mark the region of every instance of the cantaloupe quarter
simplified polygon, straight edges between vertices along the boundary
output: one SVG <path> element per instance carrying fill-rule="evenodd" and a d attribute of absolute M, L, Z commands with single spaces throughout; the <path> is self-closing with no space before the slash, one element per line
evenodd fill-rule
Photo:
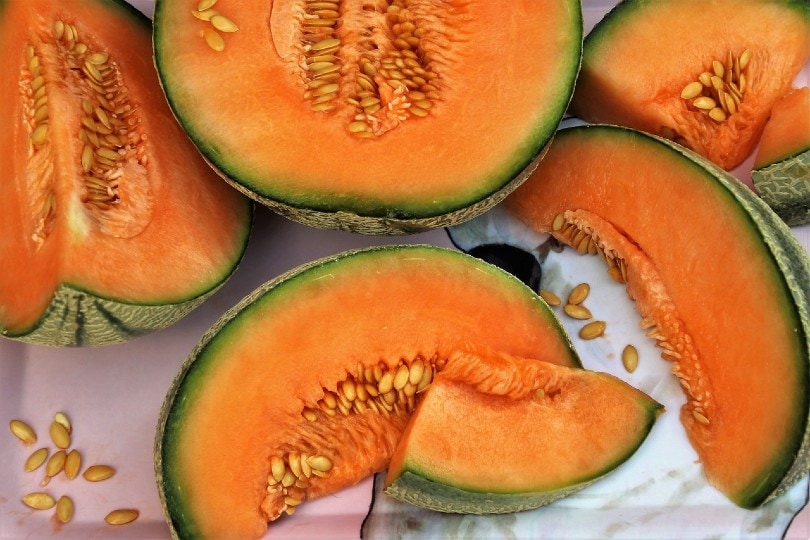
<path fill-rule="evenodd" d="M 777 496 L 808 471 L 808 427 L 810 371 L 810 258 L 787 226 L 753 191 L 706 160 L 676 144 L 628 129 L 608 126 L 588 126 L 560 130 L 543 163 L 526 184 L 505 201 L 509 211 L 536 230 L 544 230 L 583 253 L 599 253 L 608 261 L 610 274 L 625 282 L 649 336 L 656 339 L 686 393 L 681 419 L 711 483 L 741 507 L 755 507 Z"/>
<path fill-rule="evenodd" d="M 335 492 L 385 468 L 411 414 L 435 374 L 454 352 L 471 344 L 569 366 L 581 365 L 564 330 L 546 304 L 530 289 L 499 268 L 454 250 L 414 245 L 380 247 L 348 252 L 298 268 L 260 287 L 216 323 L 190 355 L 167 394 L 157 432 L 155 455 L 159 490 L 173 535 L 184 538 L 255 537 L 265 533 L 269 521 L 293 512 L 299 503 Z"/>
<path fill-rule="evenodd" d="M 156 62 L 163 87 L 175 114 L 211 164 L 240 190 L 288 217 L 316 227 L 339 228 L 368 233 L 399 234 L 439 227 L 473 217 L 501 200 L 520 183 L 552 135 L 569 102 L 580 63 L 582 40 L 581 3 L 571 0 L 519 0 L 508 7 L 492 2 L 396 0 L 306 4 L 296 2 L 255 0 L 223 1 L 195 15 L 194 5 L 184 0 L 156 1 L 154 41 Z"/>
<path fill-rule="evenodd" d="M 733 169 L 749 156 L 754 149 L 774 103 L 788 91 L 810 55 L 810 18 L 806 0 L 747 0 L 734 2 L 721 0 L 624 0 L 616 5 L 586 37 L 581 72 L 570 111 L 590 123 L 619 124 L 673 139 L 695 151 L 727 170 Z"/>
<path fill-rule="evenodd" d="M 646 439 L 663 407 L 645 394 L 612 375 L 557 365 L 479 348 L 455 353 L 441 372 L 437 374 L 411 419 L 394 453 L 385 478 L 385 493 L 405 502 L 444 512 L 483 514 L 516 512 L 545 505 L 580 490 L 608 474 L 627 461 Z"/>
<path fill-rule="evenodd" d="M 803 87 L 794 90 L 775 103 L 768 121 L 764 128 L 752 170 L 752 180 L 756 189 L 762 198 L 791 226 L 810 223 L 810 88 Z"/>
<path fill-rule="evenodd" d="M 212 172 L 173 117 L 163 97 L 152 62 L 149 20 L 129 5 L 115 0 L 29 0 L 0 2 L 0 48 L 5 76 L 0 84 L 4 99 L 0 100 L 0 169 L 5 177 L 0 187 L 0 335 L 50 345 L 99 345 L 121 341 L 173 323 L 199 304 L 231 274 L 246 248 L 251 218 L 251 203 Z"/>

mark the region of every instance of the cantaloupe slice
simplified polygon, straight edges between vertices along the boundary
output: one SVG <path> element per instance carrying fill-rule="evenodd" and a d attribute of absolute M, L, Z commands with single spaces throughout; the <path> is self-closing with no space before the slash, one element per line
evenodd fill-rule
<path fill-rule="evenodd" d="M 424 246 L 391 246 L 346 253 L 301 267 L 262 286 L 222 318 L 192 352 L 166 396 L 154 449 L 159 488 L 171 530 L 180 537 L 257 537 L 266 531 L 268 522 L 295 511 L 299 503 L 335 492 L 385 468 L 408 420 L 435 373 L 443 368 L 454 352 L 472 343 L 508 353 L 570 366 L 581 365 L 566 333 L 550 309 L 537 295 L 511 275 L 473 257 L 448 249 Z"/>
<path fill-rule="evenodd" d="M 593 125 L 562 130 L 532 178 L 505 202 L 509 211 L 535 230 L 549 232 L 581 253 L 600 253 L 608 262 L 613 275 L 627 283 L 627 289 L 642 317 L 641 324 L 657 341 L 687 395 L 681 418 L 710 482 L 741 507 L 754 507 L 774 498 L 806 473 L 810 467 L 808 417 L 810 413 L 810 257 L 781 219 L 746 186 L 707 161 L 675 144 L 630 129 Z"/>
<path fill-rule="evenodd" d="M 645 394 L 611 375 L 561 366 L 480 348 L 459 351 L 450 357 L 444 369 L 436 375 L 399 441 L 385 477 L 385 493 L 405 502 L 444 512 L 483 514 L 514 512 L 539 507 L 571 494 L 602 478 L 627 461 L 645 440 L 663 407 Z"/>

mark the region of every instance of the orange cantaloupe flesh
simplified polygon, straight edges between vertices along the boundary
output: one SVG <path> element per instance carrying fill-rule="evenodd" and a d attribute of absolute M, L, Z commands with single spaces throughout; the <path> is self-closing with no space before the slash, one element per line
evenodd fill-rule
<path fill-rule="evenodd" d="M 527 183 L 505 201 L 508 210 L 536 230 L 550 231 L 555 217 L 571 210 L 570 218 L 595 229 L 606 250 L 616 249 L 628 265 L 628 291 L 636 300 L 636 310 L 674 336 L 671 342 L 684 357 L 676 363 L 681 374 L 690 376 L 682 419 L 710 482 L 739 504 L 757 503 L 757 489 L 783 475 L 795 457 L 805 423 L 807 342 L 783 277 L 758 229 L 710 173 L 662 142 L 622 128 L 591 126 L 560 131 L 546 157 Z M 692 414 L 691 402 L 709 399 L 708 426 Z M 693 354 L 701 371 L 694 369 Z"/>
<path fill-rule="evenodd" d="M 569 54 L 582 45 L 571 45 L 581 18 L 569 2 L 526 0 L 510 3 L 509 9 L 492 2 L 452 2 L 439 8 L 450 28 L 448 35 L 434 38 L 440 40 L 441 97 L 430 110 L 430 117 L 405 122 L 372 141 L 351 135 L 345 127 L 353 114 L 348 107 L 337 114 L 314 113 L 291 63 L 296 57 L 294 27 L 300 15 L 290 12 L 295 4 L 250 0 L 216 8 L 233 20 L 240 30 L 226 35 L 223 52 L 212 51 L 199 34 L 207 24 L 192 17 L 190 9 L 168 0 L 160 4 L 156 14 L 157 58 L 167 95 L 190 134 L 224 172 L 260 193 L 283 193 L 306 206 L 325 207 L 344 204 L 344 198 L 357 207 L 394 204 L 404 211 L 425 211 L 433 205 L 438 211 L 462 194 L 478 192 L 485 195 L 502 173 L 528 162 L 535 151 L 524 145 L 545 121 L 546 103 L 567 105 L 569 89 L 560 75 L 578 65 Z M 357 25 L 363 8 L 360 2 L 347 2 L 341 9 Z M 362 31 L 343 36 L 343 52 L 348 51 Z M 344 60 L 349 67 L 357 59 L 349 57 Z M 566 54 L 547 54 L 543 51 L 566 51 Z M 234 100 L 233 87 L 241 89 Z"/>
<path fill-rule="evenodd" d="M 58 283 L 66 283 L 99 296 L 137 304 L 180 302 L 195 296 L 221 279 L 245 244 L 233 239 L 247 236 L 249 204 L 209 169 L 193 147 L 165 104 L 152 62 L 149 26 L 115 3 L 92 0 L 71 0 L 69 10 L 63 3 L 44 0 L 24 0 L 0 4 L 0 62 L 6 75 L 0 84 L 0 117 L 5 125 L 0 131 L 0 168 L 5 174 L 0 186 L 0 258 L 3 276 L 0 280 L 0 326 L 12 332 L 32 326 L 47 307 Z M 83 112 L 81 98 L 71 92 L 70 80 L 52 49 L 52 26 L 59 17 L 74 25 L 81 39 L 89 39 L 117 62 L 132 105 L 140 108 L 148 164 L 146 172 L 122 178 L 121 203 L 117 211 L 121 225 L 109 232 L 100 232 L 83 203 L 81 155 L 83 144 L 78 137 Z M 42 54 L 41 62 L 48 89 L 50 117 L 49 140 L 56 211 L 53 228 L 39 249 L 31 239 L 37 225 L 31 211 L 32 185 L 42 181 L 44 168 L 27 168 L 30 145 L 27 131 L 22 128 L 22 109 L 19 82 L 26 61 L 25 50 L 30 43 Z M 134 199 L 146 200 L 152 208 L 131 219 L 127 217 Z M 131 233 L 124 229 L 136 221 L 138 230 Z M 11 127 L 11 119 L 17 119 L 19 126 Z"/>
<path fill-rule="evenodd" d="M 400 359 L 447 357 L 469 341 L 517 355 L 575 366 L 579 362 L 564 333 L 545 304 L 525 286 L 498 269 L 462 254 L 436 247 L 379 248 L 315 266 L 253 294 L 227 319 L 217 324 L 214 338 L 192 353 L 182 385 L 171 390 L 166 403 L 171 407 L 163 433 L 162 466 L 167 505 L 176 529 L 191 536 L 256 538 L 265 532 L 268 520 L 259 509 L 266 493 L 270 453 L 283 446 L 304 405 L 321 399 L 325 388 L 332 388 L 359 364 L 396 366 Z M 334 467 L 346 476 L 326 478 L 323 489 L 334 491 L 385 467 L 404 423 L 387 426 L 381 421 L 373 443 L 363 450 L 339 433 L 323 435 L 337 446 L 334 450 L 354 459 Z"/>
<path fill-rule="evenodd" d="M 469 513 L 502 513 L 541 506 L 579 490 L 609 473 L 629 458 L 646 438 L 663 407 L 635 388 L 611 375 L 566 367 L 476 347 L 454 354 L 432 383 L 406 429 L 391 460 L 385 480 L 386 491 L 397 498 L 433 509 Z M 415 481 L 420 487 L 411 493 L 406 483 Z"/>
<path fill-rule="evenodd" d="M 810 148 L 810 87 L 801 87 L 793 90 L 782 98 L 775 104 L 770 117 L 762 133 L 753 168 L 758 169 L 796 155 Z"/>
<path fill-rule="evenodd" d="M 582 68 L 569 112 L 591 123 L 617 124 L 664 136 L 663 125 L 675 131 L 680 142 L 727 170 L 733 169 L 751 154 L 756 145 L 774 102 L 788 91 L 810 55 L 810 26 L 805 2 L 748 0 L 734 3 L 698 0 L 664 0 L 655 2 L 635 1 L 620 3 L 586 38 Z M 717 60 L 725 64 L 729 53 L 739 57 L 746 49 L 751 52 L 746 88 L 737 111 L 722 122 L 716 122 L 681 98 L 681 93 L 686 85 L 697 80 L 701 72 L 712 71 L 712 61 Z"/>

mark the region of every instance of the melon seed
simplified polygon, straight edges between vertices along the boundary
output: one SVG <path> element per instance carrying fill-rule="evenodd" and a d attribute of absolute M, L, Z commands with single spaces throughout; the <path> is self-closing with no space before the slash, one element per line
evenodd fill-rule
<path fill-rule="evenodd" d="M 27 459 L 25 463 L 24 468 L 25 472 L 31 472 L 35 470 L 41 466 L 45 461 L 48 457 L 49 453 L 48 449 L 43 447 L 37 450 L 30 455 Z"/>
<path fill-rule="evenodd" d="M 215 5 L 217 1 L 218 0 L 200 0 L 198 4 L 197 9 L 199 11 L 204 11 L 209 9 Z"/>
<path fill-rule="evenodd" d="M 59 498 L 56 504 L 56 510 L 55 514 L 57 519 L 62 523 L 68 523 L 72 519 L 74 512 L 74 505 L 72 499 L 68 496 L 64 495 Z"/>
<path fill-rule="evenodd" d="M 606 322 L 602 321 L 592 321 L 581 328 L 579 332 L 579 337 L 586 340 L 595 339 L 595 338 L 603 335 L 606 328 Z"/>
<path fill-rule="evenodd" d="M 695 420 L 699 423 L 703 425 L 707 425 L 710 423 L 707 417 L 701 413 L 693 409 L 692 413 Z"/>
<path fill-rule="evenodd" d="M 589 294 L 590 290 L 589 284 L 585 283 L 581 283 L 574 287 L 574 288 L 569 295 L 567 301 L 568 304 L 577 305 L 582 304 Z"/>
<path fill-rule="evenodd" d="M 115 473 L 115 469 L 106 465 L 93 465 L 84 470 L 83 477 L 87 480 L 93 482 L 103 481 L 112 477 Z"/>
<path fill-rule="evenodd" d="M 59 450 L 53 454 L 47 462 L 45 470 L 46 476 L 43 485 L 47 484 L 48 480 L 63 471 L 66 459 L 66 454 L 64 450 Z"/>
<path fill-rule="evenodd" d="M 205 28 L 202 32 L 203 37 L 208 46 L 215 51 L 220 52 L 224 50 L 225 46 L 224 40 L 220 34 L 214 30 L 210 28 Z"/>
<path fill-rule="evenodd" d="M 228 33 L 235 32 L 238 30 L 238 26 L 232 21 L 223 15 L 219 14 L 211 17 L 210 22 L 217 30 Z"/>
<path fill-rule="evenodd" d="M 312 468 L 313 472 L 317 471 L 320 472 L 327 472 L 331 470 L 333 466 L 332 461 L 328 457 L 320 455 L 314 455 L 308 457 L 306 461 L 308 465 Z"/>
<path fill-rule="evenodd" d="M 56 502 L 52 496 L 43 492 L 33 492 L 22 497 L 21 500 L 25 505 L 33 509 L 40 510 L 46 510 L 54 507 Z"/>
<path fill-rule="evenodd" d="M 622 363 L 626 370 L 630 373 L 634 372 L 636 370 L 638 363 L 638 350 L 631 344 L 629 344 L 624 347 L 621 356 Z"/>
<path fill-rule="evenodd" d="M 61 449 L 64 449 L 70 446 L 71 438 L 70 434 L 65 426 L 55 421 L 53 421 L 50 425 L 49 431 L 51 439 L 56 446 Z"/>
<path fill-rule="evenodd" d="M 26 423 L 20 420 L 15 419 L 10 421 L 10 430 L 15 436 L 27 446 L 33 444 L 37 441 L 37 437 L 33 429 Z"/>
<path fill-rule="evenodd" d="M 132 509 L 118 509 L 112 511 L 105 516 L 105 521 L 111 525 L 122 525 L 130 523 L 134 521 L 138 518 L 139 514 L 138 510 Z"/>
<path fill-rule="evenodd" d="M 539 290 L 539 295 L 545 300 L 548 305 L 553 306 L 559 306 L 561 303 L 561 299 L 557 295 L 550 291 L 543 289 Z"/>
<path fill-rule="evenodd" d="M 54 416 L 54 421 L 61 425 L 65 428 L 68 433 L 72 433 L 72 427 L 70 422 L 67 416 L 62 412 L 57 412 Z"/>
<path fill-rule="evenodd" d="M 68 479 L 73 479 L 77 476 L 81 466 L 81 456 L 76 449 L 73 449 L 67 454 L 64 466 L 64 472 Z"/>
<path fill-rule="evenodd" d="M 580 304 L 566 304 L 563 309 L 566 314 L 572 318 L 580 320 L 586 320 L 592 317 L 590 310 L 586 307 Z"/>

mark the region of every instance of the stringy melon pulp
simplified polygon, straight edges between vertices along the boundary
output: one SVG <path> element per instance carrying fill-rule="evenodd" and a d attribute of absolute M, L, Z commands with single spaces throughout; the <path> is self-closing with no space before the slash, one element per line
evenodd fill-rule
<path fill-rule="evenodd" d="M 681 416 L 690 439 L 697 451 L 709 481 L 741 507 L 757 506 L 781 493 L 807 471 L 808 366 L 810 354 L 807 286 L 810 270 L 807 253 L 780 220 L 747 187 L 700 158 L 641 133 L 610 126 L 590 126 L 559 131 L 551 148 L 534 175 L 506 201 L 507 209 L 535 230 L 549 232 L 581 253 L 599 254 L 606 259 L 611 275 L 624 282 L 649 336 L 657 341 L 684 389 L 686 400 Z"/>
<path fill-rule="evenodd" d="M 268 521 L 295 510 L 297 503 L 345 488 L 384 468 L 424 387 L 452 355 L 472 341 L 481 346 L 570 366 L 581 365 L 566 334 L 546 304 L 518 280 L 495 267 L 456 251 L 426 246 L 388 246 L 350 253 L 310 264 L 264 285 L 219 321 L 189 357 L 165 400 L 155 454 L 160 489 L 171 528 L 183 537 L 224 536 L 257 537 L 265 532 Z"/>

